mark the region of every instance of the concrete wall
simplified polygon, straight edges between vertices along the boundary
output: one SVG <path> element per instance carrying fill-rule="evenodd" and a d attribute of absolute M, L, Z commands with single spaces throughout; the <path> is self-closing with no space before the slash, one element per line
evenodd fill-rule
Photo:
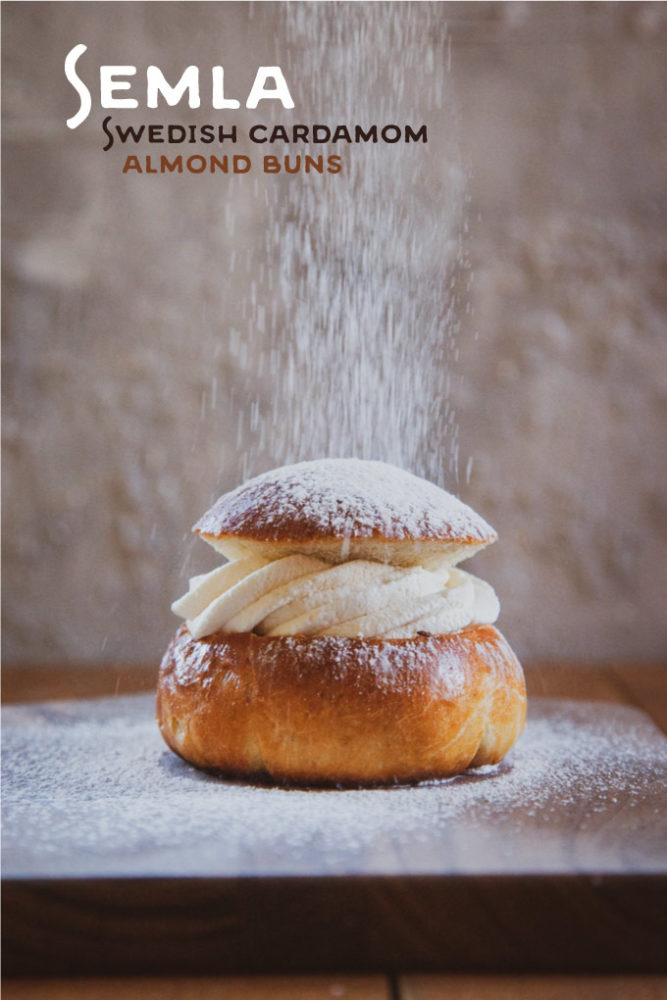
<path fill-rule="evenodd" d="M 448 404 L 431 407 L 428 425 L 421 423 L 413 459 L 407 430 L 400 454 L 481 511 L 499 531 L 502 541 L 469 567 L 494 582 L 503 606 L 501 626 L 523 657 L 654 659 L 667 651 L 667 7 L 663 3 L 370 5 L 354 15 L 344 5 L 315 4 L 302 11 L 273 4 L 106 3 L 6 4 L 3 9 L 3 83 L 4 83 L 4 655 L 6 661 L 155 661 L 176 624 L 168 609 L 189 575 L 213 564 L 202 543 L 189 539 L 190 524 L 224 488 L 281 460 L 310 456 L 317 444 L 311 433 L 300 457 L 294 434 L 276 427 L 275 413 L 303 429 L 323 387 L 308 384 L 298 405 L 287 396 L 279 372 L 262 362 L 296 320 L 297 305 L 287 293 L 271 322 L 259 321 L 258 308 L 271 307 L 269 238 L 280 253 L 281 226 L 302 218 L 305 197 L 326 201 L 338 178 L 305 189 L 306 178 L 137 177 L 121 174 L 122 152 L 102 153 L 101 112 L 75 133 L 63 125 L 77 102 L 61 70 L 65 53 L 78 41 L 89 45 L 89 64 L 155 62 L 174 77 L 188 63 L 223 63 L 231 89 L 243 95 L 259 63 L 281 63 L 298 95 L 308 95 L 304 121 L 330 120 L 337 92 L 334 70 L 356 37 L 357 84 L 369 73 L 389 86 L 390 65 L 400 65 L 403 90 L 388 90 L 399 113 L 427 104 L 416 74 L 432 70 L 416 64 L 427 38 L 439 66 L 446 68 L 444 100 L 427 98 L 431 139 L 414 180 L 402 150 L 395 198 L 450 227 L 441 242 L 456 247 L 446 342 L 427 365 L 430 342 L 418 346 L 419 329 L 404 332 L 424 363 L 424 385 Z M 206 107 L 139 115 L 141 120 L 216 121 Z M 424 286 L 433 291 L 432 262 L 424 261 Z M 386 53 L 373 46 L 390 21 Z M 242 131 L 254 117 L 244 110 L 234 119 Z M 416 257 L 405 280 L 420 281 Z M 361 163 L 362 150 L 344 154 L 350 163 Z"/>

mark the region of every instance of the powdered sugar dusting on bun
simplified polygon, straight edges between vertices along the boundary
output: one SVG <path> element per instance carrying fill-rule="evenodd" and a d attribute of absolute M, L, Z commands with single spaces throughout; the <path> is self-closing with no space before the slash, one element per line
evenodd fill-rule
<path fill-rule="evenodd" d="M 195 526 L 195 530 L 223 551 L 225 538 L 243 543 L 316 544 L 364 543 L 405 543 L 450 545 L 458 551 L 470 547 L 465 556 L 496 539 L 495 531 L 468 506 L 451 494 L 427 481 L 386 463 L 353 459 L 322 459 L 283 467 L 260 475 L 220 498 Z"/>

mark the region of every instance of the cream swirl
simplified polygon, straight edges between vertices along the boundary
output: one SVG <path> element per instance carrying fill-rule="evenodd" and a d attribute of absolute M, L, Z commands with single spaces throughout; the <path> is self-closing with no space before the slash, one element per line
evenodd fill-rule
<path fill-rule="evenodd" d="M 171 605 L 174 612 L 184 618 L 195 640 L 219 631 L 234 633 L 254 631 L 262 635 L 279 636 L 292 635 L 405 638 L 423 633 L 446 634 L 473 624 L 494 623 L 499 613 L 499 602 L 491 585 L 448 564 L 446 559 L 429 559 L 425 564 L 406 568 L 360 558 L 333 565 L 318 558 L 297 554 L 271 560 L 256 556 L 239 559 L 190 580 L 189 592 Z"/>

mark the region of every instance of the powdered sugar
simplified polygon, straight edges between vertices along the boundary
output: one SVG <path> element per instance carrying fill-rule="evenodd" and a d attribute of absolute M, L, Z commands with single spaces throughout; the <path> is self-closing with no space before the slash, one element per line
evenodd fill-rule
<path fill-rule="evenodd" d="M 470 772 L 452 780 L 411 787 L 336 791 L 288 789 L 224 781 L 191 768 L 164 748 L 153 718 L 152 697 L 6 708 L 4 729 L 5 875 L 253 875 L 378 873 L 589 872 L 656 871 L 667 862 L 665 821 L 659 816 L 667 772 L 667 741 L 640 712 L 619 706 L 533 699 L 526 733 L 501 765 Z"/>
<path fill-rule="evenodd" d="M 441 483 L 457 481 L 459 443 L 453 396 L 461 379 L 457 339 L 471 276 L 464 246 L 466 205 L 465 182 L 458 145 L 458 114 L 448 73 L 446 17 L 438 4 L 296 4 L 279 4 L 285 37 L 283 47 L 298 81 L 298 106 L 302 121 L 321 122 L 325 107 L 328 122 L 426 124 L 429 143 L 367 143 L 343 151 L 340 142 L 330 149 L 342 155 L 342 170 L 333 178 L 275 176 L 259 195 L 267 198 L 266 253 L 252 262 L 252 282 L 242 306 L 248 323 L 238 336 L 234 391 L 243 445 L 238 456 L 244 477 L 272 465 L 325 455 L 383 459 L 413 469 Z M 301 151 L 287 144 L 285 154 Z"/>
<path fill-rule="evenodd" d="M 322 459 L 283 467 L 260 475 L 220 498 L 195 526 L 196 530 L 212 534 L 247 534 L 265 539 L 284 539 L 287 531 L 297 520 L 304 533 L 314 537 L 381 537 L 397 540 L 435 539 L 488 542 L 496 538 L 493 529 L 469 507 L 454 496 L 427 481 L 387 463 L 354 459 Z"/>

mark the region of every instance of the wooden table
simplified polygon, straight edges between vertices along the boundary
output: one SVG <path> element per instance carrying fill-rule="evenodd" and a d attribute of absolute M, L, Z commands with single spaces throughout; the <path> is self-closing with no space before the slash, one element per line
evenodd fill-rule
<path fill-rule="evenodd" d="M 6 981 L 5 997 L 84 998 L 137 997 L 254 999 L 259 996 L 382 998 L 409 1000 L 480 997 L 666 997 L 665 868 L 649 866 L 633 875 L 616 872 L 538 873 L 528 870 L 518 882 L 497 875 L 449 876 L 445 897 L 442 878 L 430 871 L 407 878 L 378 875 L 341 877 L 340 871 L 319 879 L 315 898 L 307 879 L 272 877 L 258 881 L 183 879 L 178 886 L 178 904 L 187 918 L 182 932 L 191 938 L 185 950 L 174 937 L 174 881 L 162 879 L 110 878 L 9 878 L 4 885 L 5 972 L 23 977 Z M 526 671 L 530 697 L 542 712 L 554 704 L 547 699 L 564 698 L 639 708 L 667 732 L 667 668 L 659 665 L 569 666 L 534 666 Z M 154 671 L 125 667 L 93 668 L 65 666 L 5 671 L 3 686 L 4 703 L 117 696 L 153 689 Z M 616 947 L 609 949 L 609 932 L 585 955 L 574 940 L 562 941 L 563 925 L 575 915 L 584 937 L 591 922 L 617 920 L 619 933 Z M 430 905 L 438 925 L 455 932 L 457 907 L 464 926 L 449 950 L 440 939 L 430 941 L 419 912 Z M 211 964 L 211 944 L 192 950 L 198 931 L 191 921 L 198 911 L 202 937 L 214 926 L 220 942 L 231 939 L 233 949 L 222 947 L 223 964 Z M 295 901 L 302 915 L 311 909 L 312 940 L 307 921 L 300 941 L 289 939 L 294 927 L 280 931 L 281 914 L 294 908 Z M 327 950 L 316 937 L 322 932 L 321 910 L 340 915 L 340 948 Z M 363 956 L 355 946 L 355 937 L 369 939 L 364 920 L 381 920 L 383 940 Z M 524 915 L 534 907 L 536 932 L 525 944 L 526 963 L 521 961 L 522 941 L 512 941 L 512 927 L 530 931 Z M 228 913 L 244 911 L 245 940 L 236 940 Z M 45 929 L 58 948 L 33 948 L 35 927 Z M 114 919 L 123 930 L 121 947 L 111 931 Z M 140 949 L 128 948 L 133 922 Z M 253 919 L 257 923 L 254 949 L 247 931 Z M 155 978 L 158 970 L 180 972 L 179 977 Z M 262 922 L 272 927 L 272 939 L 263 938 Z M 227 901 L 226 919 L 221 918 L 220 901 Z M 502 947 L 488 947 L 495 932 Z M 194 971 L 226 975 L 191 976 Z M 105 918 L 100 917 L 99 902 L 104 901 Z M 158 934 L 171 922 L 167 937 Z M 145 938 L 148 927 L 155 947 Z M 72 932 L 80 935 L 72 948 Z M 542 912 L 546 900 L 552 912 Z M 474 910 L 477 924 L 468 922 Z"/>

